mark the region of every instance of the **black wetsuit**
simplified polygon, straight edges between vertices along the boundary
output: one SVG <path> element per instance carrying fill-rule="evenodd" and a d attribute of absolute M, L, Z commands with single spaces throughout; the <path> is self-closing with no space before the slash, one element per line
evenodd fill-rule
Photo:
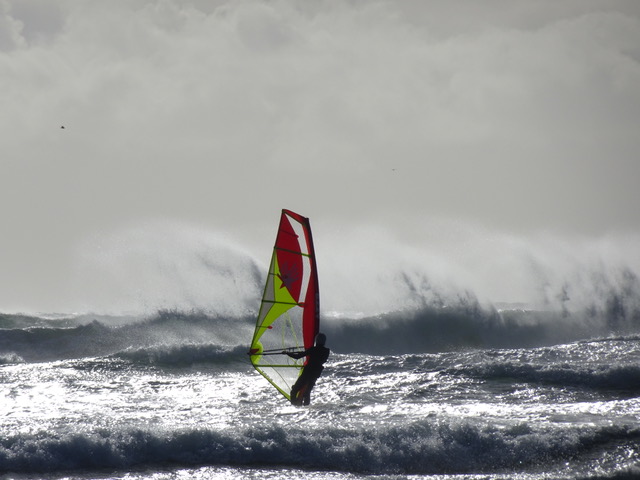
<path fill-rule="evenodd" d="M 324 369 L 323 365 L 327 360 L 331 350 L 321 345 L 316 345 L 302 352 L 296 353 L 287 352 L 287 355 L 293 358 L 299 359 L 306 356 L 307 360 L 306 364 L 301 374 L 291 389 L 291 403 L 299 405 L 309 405 L 310 401 L 310 393 L 319 377 Z M 298 394 L 299 390 L 303 390 L 300 399 Z"/>

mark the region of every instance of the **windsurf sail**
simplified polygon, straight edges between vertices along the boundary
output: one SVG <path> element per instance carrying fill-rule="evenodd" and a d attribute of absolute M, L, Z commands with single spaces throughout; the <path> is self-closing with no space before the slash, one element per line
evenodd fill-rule
<path fill-rule="evenodd" d="M 300 374 L 305 359 L 296 360 L 282 353 L 284 351 L 302 351 L 313 346 L 314 339 L 319 330 L 319 292 L 316 262 L 309 219 L 289 210 L 282 210 L 274 248 L 249 353 L 253 365 L 281 394 L 290 400 L 290 390 Z"/>

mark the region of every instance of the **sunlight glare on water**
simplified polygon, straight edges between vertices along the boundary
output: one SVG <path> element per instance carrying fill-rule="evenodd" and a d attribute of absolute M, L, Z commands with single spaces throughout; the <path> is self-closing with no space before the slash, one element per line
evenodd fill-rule
<path fill-rule="evenodd" d="M 410 478 L 435 480 L 508 479 L 574 479 L 577 472 L 615 472 L 637 463 L 639 434 L 637 388 L 628 383 L 638 371 L 627 359 L 638 351 L 638 343 L 630 338 L 613 366 L 610 351 L 599 342 L 533 349 L 478 350 L 437 354 L 384 355 L 333 354 L 314 390 L 310 407 L 294 407 L 247 363 L 245 348 L 188 344 L 175 348 L 163 345 L 102 357 L 71 359 L 48 362 L 4 364 L 0 369 L 2 434 L 0 465 L 27 473 L 22 479 L 40 479 L 34 469 L 49 470 L 46 478 L 87 479 L 118 478 L 130 480 L 247 478 L 283 480 L 293 478 L 359 480 L 378 474 L 380 479 Z"/>

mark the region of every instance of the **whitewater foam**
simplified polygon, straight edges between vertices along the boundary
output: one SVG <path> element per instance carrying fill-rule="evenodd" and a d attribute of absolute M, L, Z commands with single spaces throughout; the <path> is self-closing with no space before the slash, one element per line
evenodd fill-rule
<path fill-rule="evenodd" d="M 265 466 L 364 473 L 409 474 L 465 473 L 497 472 L 534 466 L 543 459 L 546 465 L 565 462 L 566 458 L 573 458 L 614 443 L 640 443 L 640 429 L 633 427 L 602 427 L 595 430 L 561 428 L 538 431 L 524 425 L 503 428 L 474 422 L 444 419 L 433 421 L 422 421 L 388 427 L 352 429 L 322 427 L 311 435 L 304 428 L 275 426 L 263 428 L 243 428 L 236 431 L 216 431 L 205 428 L 165 431 L 138 429 L 69 433 L 55 439 L 40 433 L 11 436 L 3 439 L 0 449 L 0 472 L 51 472 L 65 470 L 121 468 L 155 464 Z"/>

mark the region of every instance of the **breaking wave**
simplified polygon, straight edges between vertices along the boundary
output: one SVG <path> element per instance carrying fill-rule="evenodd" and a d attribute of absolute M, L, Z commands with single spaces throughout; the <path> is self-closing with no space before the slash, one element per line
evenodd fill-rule
<path fill-rule="evenodd" d="M 286 430 L 279 426 L 218 431 L 205 428 L 167 432 L 138 429 L 119 431 L 104 430 L 51 436 L 41 433 L 13 435 L 0 440 L 0 472 L 47 472 L 67 470 L 128 468 L 145 465 L 170 464 L 174 465 L 267 466 L 347 472 L 401 474 L 428 474 L 513 471 L 542 464 L 561 464 L 580 455 L 606 452 L 612 443 L 637 450 L 640 445 L 640 430 L 634 427 L 610 426 L 595 429 L 550 429 L 538 432 L 525 425 L 503 428 L 466 422 L 420 421 L 402 425 L 383 428 L 370 427 L 350 431 L 338 427 L 324 428 L 316 431 L 295 427 Z"/>
<path fill-rule="evenodd" d="M 28 362 L 36 362 L 88 357 L 105 356 L 118 354 L 138 361 L 154 358 L 161 362 L 168 361 L 172 358 L 179 364 L 185 362 L 185 357 L 191 354 L 192 360 L 210 355 L 210 346 L 214 345 L 218 353 L 222 347 L 235 346 L 246 343 L 252 329 L 253 319 L 245 318 L 232 318 L 209 315 L 202 313 L 182 313 L 174 311 L 161 311 L 151 318 L 130 320 L 124 322 L 105 320 L 65 319 L 62 328 L 53 321 L 52 326 L 30 326 L 25 328 L 16 328 L 4 329 L 0 338 L 0 355 L 18 356 Z M 42 324 L 36 319 L 38 325 Z"/>
<path fill-rule="evenodd" d="M 328 336 L 329 346 L 337 353 L 397 354 L 418 353 L 433 353 L 465 349 L 536 347 L 618 335 L 637 335 L 640 331 L 640 312 L 635 312 L 622 323 L 612 324 L 607 317 L 589 312 L 574 313 L 547 311 L 509 310 L 498 311 L 494 308 L 482 308 L 477 302 L 469 301 L 450 306 L 426 307 L 363 318 L 340 318 L 330 317 L 322 319 L 322 329 Z M 194 312 L 161 311 L 149 318 L 108 318 L 93 319 L 89 316 L 51 320 L 34 317 L 21 317 L 17 321 L 4 318 L 4 325 L 19 323 L 23 328 L 3 328 L 0 337 L 0 363 L 35 362 L 88 357 L 117 355 L 133 362 L 156 362 L 165 366 L 219 361 L 226 356 L 237 357 L 250 341 L 255 321 L 253 317 L 230 317 Z"/>
<path fill-rule="evenodd" d="M 248 365 L 247 346 L 223 347 L 212 344 L 184 344 L 182 345 L 159 345 L 143 348 L 129 348 L 113 356 L 136 364 L 172 367 L 184 367 L 196 365 L 235 366 L 239 364 Z"/>
<path fill-rule="evenodd" d="M 640 366 L 634 365 L 621 365 L 585 367 L 579 367 L 575 365 L 530 365 L 514 362 L 506 363 L 490 363 L 472 366 L 452 368 L 445 370 L 447 374 L 468 376 L 485 380 L 494 380 L 553 385 L 563 387 L 573 387 L 581 389 L 622 392 L 626 393 L 630 396 L 640 395 Z"/>
<path fill-rule="evenodd" d="M 21 357 L 14 353 L 10 353 L 6 354 L 0 355 L 0 365 L 23 363 L 24 363 L 24 361 Z"/>
<path fill-rule="evenodd" d="M 595 275 L 595 280 L 562 284 L 560 290 L 551 296 L 557 300 L 542 309 L 514 307 L 499 309 L 491 305 L 481 304 L 474 294 L 465 290 L 441 291 L 420 274 L 402 276 L 392 282 L 402 297 L 409 299 L 400 310 L 362 317 L 326 314 L 322 320 L 322 330 L 328 335 L 330 347 L 338 353 L 394 354 L 417 353 L 432 353 L 454 350 L 484 348 L 522 348 L 561 344 L 589 339 L 640 334 L 640 280 L 630 269 L 624 269 L 609 279 Z M 190 355 L 197 360 L 212 355 L 210 347 L 232 348 L 249 343 L 255 321 L 253 314 L 236 315 L 196 311 L 162 310 L 149 317 L 93 315 L 22 315 L 0 314 L 0 362 L 11 363 L 18 361 L 33 362 L 121 354 L 140 361 L 144 358 L 166 363 L 186 364 Z M 583 283 L 589 287 L 577 288 Z"/>
<path fill-rule="evenodd" d="M 422 353 L 433 353 L 452 350 L 480 348 L 522 348 L 561 344 L 581 340 L 608 337 L 615 335 L 636 333 L 640 331 L 640 312 L 635 313 L 634 318 L 623 326 L 612 326 L 605 317 L 586 312 L 572 313 L 548 311 L 510 310 L 483 309 L 478 304 L 447 307 L 425 307 L 415 311 L 396 312 L 359 319 L 328 319 L 322 327 L 330 338 L 331 345 L 336 351 L 348 353 L 389 354 Z"/>

